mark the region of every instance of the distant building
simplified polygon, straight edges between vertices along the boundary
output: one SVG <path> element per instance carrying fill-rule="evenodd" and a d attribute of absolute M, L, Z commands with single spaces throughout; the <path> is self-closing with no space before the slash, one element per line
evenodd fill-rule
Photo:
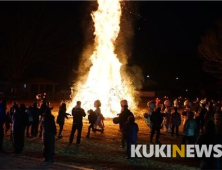
<path fill-rule="evenodd" d="M 37 94 L 42 94 L 46 93 L 47 99 L 52 100 L 54 100 L 56 96 L 56 89 L 57 83 L 53 82 L 49 80 L 38 78 L 32 78 L 34 79 L 30 79 L 15 83 L 14 83 L 7 81 L 0 81 L 0 97 L 3 98 L 18 98 L 31 99 L 35 99 Z"/>

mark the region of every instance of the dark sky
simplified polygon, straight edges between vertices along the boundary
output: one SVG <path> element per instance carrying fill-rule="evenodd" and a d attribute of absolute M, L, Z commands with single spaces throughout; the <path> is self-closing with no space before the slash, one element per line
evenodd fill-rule
<path fill-rule="evenodd" d="M 160 83 L 165 83 L 170 85 L 174 85 L 175 77 L 178 76 L 181 82 L 187 86 L 195 86 L 199 85 L 201 81 L 208 82 L 209 76 L 203 72 L 200 59 L 197 54 L 197 47 L 200 42 L 200 38 L 206 33 L 206 31 L 214 25 L 216 21 L 222 17 L 222 2 L 151 2 L 140 1 L 136 2 L 128 2 L 124 8 L 124 15 L 128 15 L 132 20 L 134 33 L 132 40 L 132 45 L 130 49 L 131 56 L 129 60 L 129 64 L 137 64 L 142 68 L 144 75 L 150 74 L 150 78 Z M 30 25 L 41 14 L 39 25 L 39 30 L 36 31 L 36 35 L 41 35 L 41 30 L 48 29 L 47 35 L 56 34 L 53 40 L 48 45 L 53 47 L 48 50 L 49 53 L 56 53 L 51 60 L 30 66 L 25 73 L 23 78 L 42 77 L 50 79 L 63 85 L 68 84 L 69 70 L 76 70 L 78 65 L 78 60 L 86 46 L 93 43 L 93 24 L 89 12 L 96 9 L 96 2 L 74 2 L 0 2 L 0 20 L 1 18 L 0 39 L 1 43 L 5 43 L 11 33 L 11 28 L 21 28 L 25 27 L 28 31 Z M 17 22 L 20 14 L 26 19 L 23 23 Z"/>

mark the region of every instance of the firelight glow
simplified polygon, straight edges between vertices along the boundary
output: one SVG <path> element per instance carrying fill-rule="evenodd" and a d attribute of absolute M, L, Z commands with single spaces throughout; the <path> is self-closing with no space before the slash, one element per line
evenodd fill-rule
<path fill-rule="evenodd" d="M 91 13 L 93 19 L 95 28 L 95 48 L 93 53 L 90 58 L 92 65 L 89 71 L 88 77 L 85 81 L 85 84 L 78 83 L 75 87 L 76 93 L 73 95 L 72 100 L 68 107 L 69 113 L 75 105 L 78 100 L 82 102 L 82 108 L 86 110 L 94 109 L 94 100 L 100 100 L 102 105 L 101 107 L 101 111 L 104 117 L 115 117 L 118 112 L 119 114 L 121 110 L 120 101 L 125 98 L 128 102 L 129 107 L 132 111 L 136 108 L 135 95 L 136 93 L 131 83 L 130 79 L 125 77 L 121 77 L 120 69 L 122 64 L 119 60 L 114 52 L 115 46 L 114 48 L 115 41 L 118 36 L 120 29 L 121 5 L 119 0 L 98 0 L 98 7 L 97 11 Z"/>

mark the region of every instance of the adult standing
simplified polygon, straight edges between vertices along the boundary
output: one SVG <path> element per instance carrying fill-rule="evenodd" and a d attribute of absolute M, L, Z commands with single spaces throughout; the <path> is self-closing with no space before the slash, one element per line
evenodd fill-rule
<path fill-rule="evenodd" d="M 59 109 L 59 111 L 57 119 L 57 125 L 58 123 L 60 128 L 59 131 L 58 138 L 62 138 L 63 136 L 62 135 L 63 127 L 65 122 L 65 118 L 69 119 L 68 118 L 68 114 L 69 115 L 71 114 L 66 113 L 66 104 L 64 103 L 62 103 Z"/>
<path fill-rule="evenodd" d="M 121 107 L 123 108 L 120 114 L 119 115 L 119 119 L 120 129 L 122 133 L 122 139 L 121 143 L 122 143 L 121 147 L 124 148 L 125 146 L 125 140 L 123 131 L 123 127 L 124 125 L 127 121 L 129 117 L 129 116 L 133 116 L 134 117 L 133 113 L 128 109 L 128 104 L 127 100 L 122 100 L 121 103 Z"/>
<path fill-rule="evenodd" d="M 159 143 L 159 139 L 160 133 L 161 125 L 163 121 L 163 117 L 160 111 L 161 111 L 161 108 L 159 107 L 157 107 L 155 112 L 153 112 L 153 113 L 150 118 L 150 119 L 152 123 L 152 129 L 150 137 L 150 142 L 153 143 L 153 137 L 156 131 L 156 139 L 155 143 Z"/>
<path fill-rule="evenodd" d="M 81 107 L 81 102 L 79 101 L 78 100 L 76 106 L 72 109 L 73 123 L 71 132 L 69 140 L 69 145 L 71 145 L 73 141 L 74 137 L 74 135 L 77 129 L 77 143 L 75 144 L 80 144 L 81 140 L 81 135 L 83 123 L 82 121 L 83 117 L 87 116 L 86 115 L 85 111 Z"/>
<path fill-rule="evenodd" d="M 179 137 L 179 132 L 178 134 L 179 128 L 179 127 L 181 124 L 181 117 L 180 112 L 179 114 L 177 110 L 179 109 L 176 107 L 174 107 L 174 111 L 176 112 L 172 113 L 172 119 L 171 117 L 172 127 L 171 136 L 175 135 L 174 134 L 174 130 L 176 127 L 176 136 Z"/>
<path fill-rule="evenodd" d="M 43 149 L 43 153 L 44 159 L 43 161 L 48 162 L 52 162 L 54 161 L 53 158 L 55 147 L 55 137 L 57 130 L 56 132 L 56 127 L 54 117 L 51 113 L 51 109 L 47 108 L 44 112 L 42 116 L 41 122 L 42 130 Z"/>
<path fill-rule="evenodd" d="M 27 121 L 27 117 L 25 112 L 26 108 L 24 104 L 21 104 L 19 108 L 18 107 L 16 104 L 14 107 L 14 113 L 12 117 L 12 137 L 13 141 L 14 151 L 16 154 L 21 154 L 23 150 L 24 146 L 24 137 L 25 129 Z"/>

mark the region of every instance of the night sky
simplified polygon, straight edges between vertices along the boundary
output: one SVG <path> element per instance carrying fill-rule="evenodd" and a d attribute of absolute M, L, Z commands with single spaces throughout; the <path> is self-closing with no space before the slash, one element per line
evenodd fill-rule
<path fill-rule="evenodd" d="M 123 9 L 124 18 L 130 18 L 134 34 L 130 38 L 130 44 L 127 53 L 129 56 L 129 65 L 137 65 L 141 67 L 145 76 L 149 74 L 151 79 L 161 84 L 169 86 L 175 85 L 175 77 L 179 77 L 180 83 L 187 87 L 197 87 L 201 84 L 209 84 L 211 77 L 204 72 L 201 65 L 201 60 L 198 56 L 197 52 L 197 48 L 201 38 L 205 34 L 207 30 L 214 26 L 215 22 L 222 17 L 222 2 L 151 2 L 140 1 L 136 2 L 125 2 Z M 87 45 L 93 45 L 93 25 L 90 13 L 92 10 L 96 10 L 96 2 L 74 2 L 0 2 L 0 18 L 1 22 L 0 33 L 0 40 L 1 44 L 9 44 L 13 41 L 8 41 L 8 37 L 12 34 L 12 30 L 17 30 L 17 26 L 22 30 L 13 40 L 26 36 L 26 32 L 32 30 L 32 23 L 38 19 L 38 29 L 33 31 L 38 38 L 43 29 L 47 29 L 47 35 L 53 34 L 57 35 L 46 45 L 49 46 L 46 53 L 53 54 L 51 59 L 30 66 L 23 75 L 22 79 L 37 77 L 41 77 L 53 80 L 64 86 L 68 84 L 69 80 L 69 74 L 73 78 L 77 69 L 79 59 Z M 4 56 L 4 52 L 1 45 L 0 50 L 0 54 Z M 19 22 L 19 16 L 25 18 L 23 22 Z M 1 77 L 3 78 L 4 72 L 1 72 Z M 43 36 L 42 41 L 45 41 Z"/>

